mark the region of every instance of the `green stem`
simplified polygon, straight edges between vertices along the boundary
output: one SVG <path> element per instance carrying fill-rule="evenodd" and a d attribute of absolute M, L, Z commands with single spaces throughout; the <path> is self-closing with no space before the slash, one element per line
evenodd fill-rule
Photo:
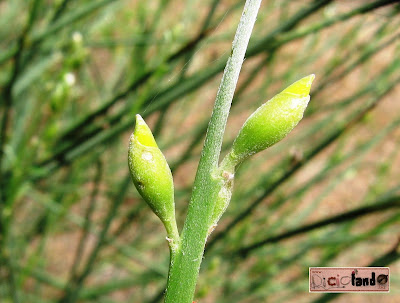
<path fill-rule="evenodd" d="M 163 223 L 167 232 L 167 239 L 171 254 L 171 262 L 173 257 L 179 248 L 180 238 L 179 233 L 176 222 L 175 216 L 168 221 L 163 221 Z"/>
<path fill-rule="evenodd" d="M 197 173 L 188 212 L 184 226 L 180 245 L 171 261 L 165 303 L 192 303 L 201 262 L 216 198 L 222 183 L 214 175 L 218 168 L 218 164 L 225 127 L 238 78 L 252 30 L 254 25 L 261 0 L 247 0 L 236 33 L 232 46 L 232 51 L 227 63 L 217 95 L 211 119 L 209 125 Z"/>

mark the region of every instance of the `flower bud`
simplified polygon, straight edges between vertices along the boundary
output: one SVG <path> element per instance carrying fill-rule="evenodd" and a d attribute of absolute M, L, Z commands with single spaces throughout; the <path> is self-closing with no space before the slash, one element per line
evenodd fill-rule
<path fill-rule="evenodd" d="M 232 151 L 230 155 L 237 164 L 241 162 L 248 157 L 273 145 L 283 139 L 298 123 L 301 119 L 310 99 L 309 94 L 312 82 L 316 76 L 312 74 L 297 81 L 275 96 L 256 110 L 246 121 L 240 131 L 233 144 Z"/>
<path fill-rule="evenodd" d="M 151 131 L 140 115 L 136 115 L 136 123 L 134 131 L 130 138 L 128 157 L 128 162 L 132 180 L 137 189 L 143 198 L 151 208 L 155 214 L 159 217 L 166 227 L 168 234 L 175 228 L 174 192 L 172 175 L 170 169 L 164 156 L 157 145 Z"/>

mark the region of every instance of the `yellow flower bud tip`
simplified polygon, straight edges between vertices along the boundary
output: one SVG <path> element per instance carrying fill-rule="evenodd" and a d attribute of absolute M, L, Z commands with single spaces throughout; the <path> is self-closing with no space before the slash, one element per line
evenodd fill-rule
<path fill-rule="evenodd" d="M 315 77 L 314 73 L 301 79 L 294 83 L 265 103 L 260 107 L 247 119 L 234 142 L 231 153 L 231 161 L 236 165 L 248 157 L 275 144 L 287 136 L 290 131 L 296 126 L 301 119 L 310 99 L 309 94 L 312 82 Z"/>
<path fill-rule="evenodd" d="M 297 81 L 281 92 L 284 93 L 289 93 L 297 96 L 301 98 L 306 97 L 309 95 L 312 83 L 315 78 L 315 77 L 314 73 L 310 75 L 305 77 Z"/>
<path fill-rule="evenodd" d="M 158 147 L 150 129 L 145 122 L 142 117 L 138 114 L 136 116 L 136 123 L 134 131 L 131 140 L 135 139 L 133 138 L 135 137 L 138 142 L 143 145 L 149 147 Z"/>

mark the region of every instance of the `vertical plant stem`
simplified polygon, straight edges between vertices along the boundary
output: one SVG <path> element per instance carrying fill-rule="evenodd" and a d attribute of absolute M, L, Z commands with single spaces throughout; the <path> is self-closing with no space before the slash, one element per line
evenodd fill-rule
<path fill-rule="evenodd" d="M 235 36 L 232 46 L 231 54 L 228 60 L 217 95 L 211 119 L 209 125 L 195 181 L 187 215 L 182 234 L 182 239 L 176 254 L 172 257 L 165 300 L 166 303 L 192 303 L 201 262 L 208 233 L 209 225 L 216 198 L 219 192 L 220 182 L 212 175 L 216 173 L 221 149 L 224 131 L 234 93 L 247 47 L 260 5 L 262 0 L 247 0 Z"/>

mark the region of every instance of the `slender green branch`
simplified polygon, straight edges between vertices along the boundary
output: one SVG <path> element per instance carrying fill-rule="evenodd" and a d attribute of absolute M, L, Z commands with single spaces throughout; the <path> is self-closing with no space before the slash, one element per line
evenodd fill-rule
<path fill-rule="evenodd" d="M 220 186 L 220 182 L 215 175 L 218 165 L 224 131 L 234 93 L 247 47 L 260 5 L 262 0 L 247 0 L 232 46 L 231 55 L 228 60 L 217 95 L 214 108 L 208 129 L 195 181 L 191 200 L 182 235 L 181 243 L 176 254 L 171 263 L 165 301 L 167 303 L 188 303 L 192 301 L 205 245 L 209 230 L 209 225 Z"/>
<path fill-rule="evenodd" d="M 246 256 L 253 251 L 266 245 L 278 242 L 288 238 L 314 230 L 323 227 L 333 224 L 341 223 L 349 220 L 353 220 L 359 217 L 371 214 L 372 213 L 381 212 L 390 209 L 396 208 L 400 208 L 400 196 L 390 196 L 375 202 L 371 205 L 359 207 L 350 211 L 341 213 L 337 215 L 309 224 L 299 227 L 277 235 L 269 237 L 239 249 L 228 255 L 237 255 Z"/>

